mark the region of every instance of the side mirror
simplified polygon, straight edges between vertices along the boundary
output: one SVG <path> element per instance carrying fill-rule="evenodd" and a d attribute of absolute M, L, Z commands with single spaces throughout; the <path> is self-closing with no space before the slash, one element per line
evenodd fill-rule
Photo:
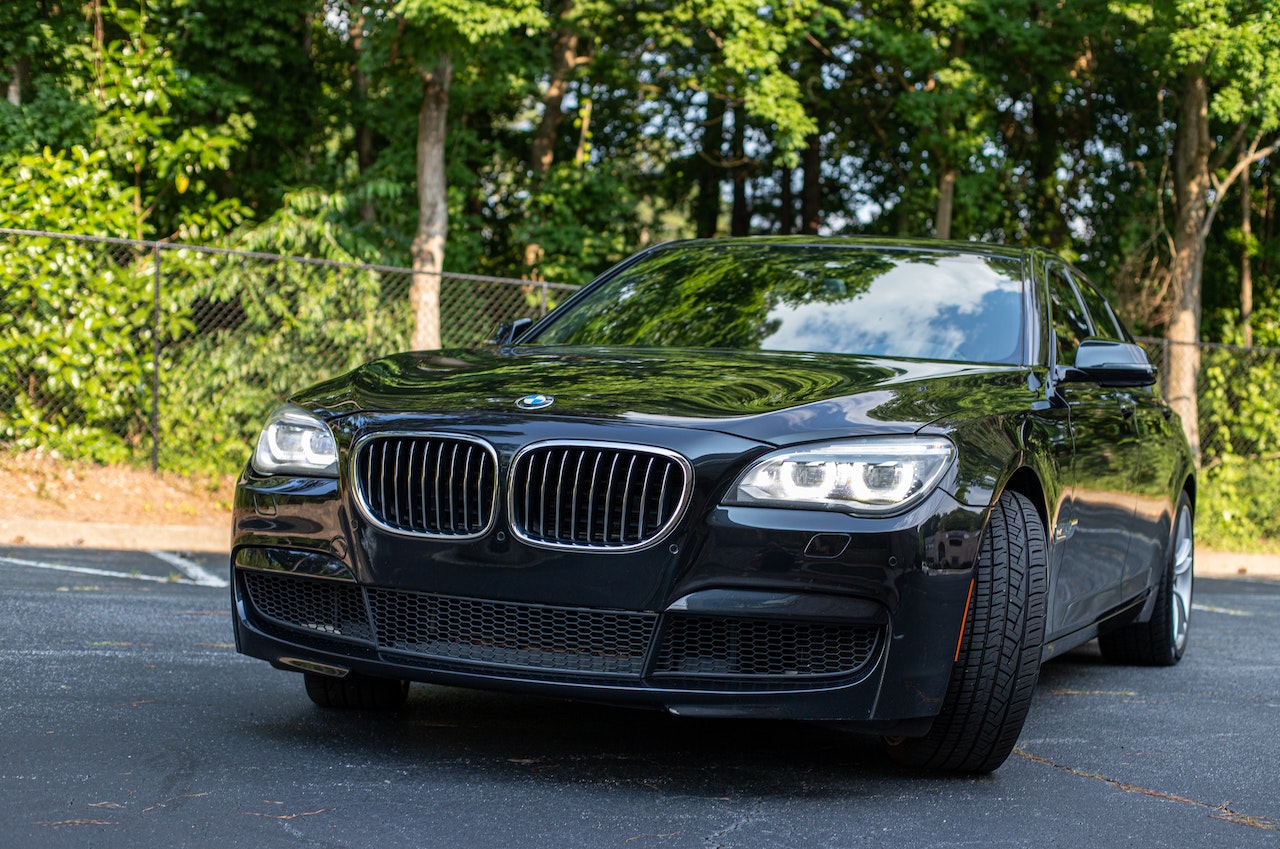
<path fill-rule="evenodd" d="M 527 317 L 500 324 L 495 334 L 494 343 L 497 347 L 502 348 L 508 347 L 515 343 L 532 324 L 533 320 Z"/>
<path fill-rule="evenodd" d="M 1083 341 L 1077 351 L 1074 365 L 1070 367 L 1059 367 L 1058 377 L 1061 382 L 1090 382 L 1109 387 L 1133 387 L 1150 386 L 1156 382 L 1156 371 L 1147 358 L 1144 350 L 1136 344 L 1091 338 Z"/>

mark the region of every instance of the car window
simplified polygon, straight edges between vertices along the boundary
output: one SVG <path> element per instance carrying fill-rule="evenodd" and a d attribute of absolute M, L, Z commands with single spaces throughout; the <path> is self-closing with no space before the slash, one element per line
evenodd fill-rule
<path fill-rule="evenodd" d="M 1057 356 L 1055 361 L 1059 364 L 1070 364 L 1074 362 L 1075 353 L 1081 342 L 1093 335 L 1087 315 L 1065 268 L 1053 265 L 1048 276 L 1048 284 L 1052 325 L 1056 341 Z"/>
<path fill-rule="evenodd" d="M 1114 341 L 1124 341 L 1125 337 L 1118 324 L 1109 306 L 1101 294 L 1087 281 L 1073 274 L 1077 289 L 1085 305 L 1092 320 L 1093 336 L 1103 339 Z"/>
<path fill-rule="evenodd" d="M 950 251 L 893 250 L 887 248 L 768 243 L 724 245 L 708 241 L 681 244 L 654 251 L 598 284 L 520 342 L 524 344 L 735 349 L 857 354 L 893 357 L 1019 364 L 1023 356 L 1023 290 L 1019 260 Z"/>

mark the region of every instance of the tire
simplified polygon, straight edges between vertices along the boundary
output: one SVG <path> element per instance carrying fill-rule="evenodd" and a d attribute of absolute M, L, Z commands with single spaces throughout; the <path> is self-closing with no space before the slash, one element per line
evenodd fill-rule
<path fill-rule="evenodd" d="M 927 735 L 918 738 L 886 738 L 889 755 L 898 762 L 911 767 L 986 774 L 1001 765 L 1012 751 L 1024 724 L 1038 676 L 1045 628 L 1047 585 L 1047 547 L 1043 521 L 1031 501 L 1019 493 L 1005 492 L 994 507 L 981 541 L 961 642 L 942 707 Z"/>
<path fill-rule="evenodd" d="M 1183 491 L 1179 500 L 1164 571 L 1156 590 L 1155 608 L 1149 621 L 1134 623 L 1100 635 L 1098 641 L 1103 657 L 1110 662 L 1131 665 L 1170 666 L 1179 662 L 1187 646 L 1194 580 L 1194 528 L 1193 513 L 1189 496 Z"/>
<path fill-rule="evenodd" d="M 390 710 L 400 707 L 406 700 L 409 689 L 409 682 L 395 679 L 369 677 L 351 674 L 342 678 L 336 678 L 313 673 L 304 673 L 306 693 L 316 705 L 327 708 L 378 710 Z"/>

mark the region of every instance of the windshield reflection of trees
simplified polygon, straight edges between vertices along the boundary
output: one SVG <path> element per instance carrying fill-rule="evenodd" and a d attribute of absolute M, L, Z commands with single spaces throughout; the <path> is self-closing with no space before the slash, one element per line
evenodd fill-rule
<path fill-rule="evenodd" d="M 803 350 L 892 355 L 906 352 L 885 350 L 885 340 L 861 336 L 840 318 L 854 310 L 875 311 L 875 297 L 869 298 L 873 283 L 905 265 L 935 267 L 958 254 L 882 251 L 854 249 L 709 244 L 704 246 L 683 246 L 656 252 L 619 273 L 531 341 L 535 344 L 750 350 L 788 349 L 787 341 L 803 340 Z M 939 335 L 967 330 L 958 314 L 979 308 L 983 296 L 967 302 L 963 287 L 951 287 L 946 296 L 955 300 L 951 308 L 932 304 L 933 313 L 945 322 L 945 328 L 927 328 Z M 1005 276 L 989 264 L 979 266 L 987 279 Z M 832 310 L 813 310 L 827 304 Z M 790 319 L 786 334 L 779 332 Z"/>
<path fill-rule="evenodd" d="M 779 303 L 791 306 L 818 301 L 839 302 L 866 291 L 873 279 L 893 267 L 893 262 L 882 255 L 866 252 L 840 255 L 838 263 L 832 254 L 752 246 L 706 247 L 661 251 L 621 273 L 534 341 L 543 344 L 567 344 L 760 350 L 764 340 L 777 331 L 779 321 L 768 316 Z"/>

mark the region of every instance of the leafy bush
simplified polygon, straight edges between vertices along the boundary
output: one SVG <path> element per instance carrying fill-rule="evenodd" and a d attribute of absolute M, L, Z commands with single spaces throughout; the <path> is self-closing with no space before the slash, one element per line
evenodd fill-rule
<path fill-rule="evenodd" d="M 247 267 L 241 257 L 181 253 L 165 255 L 169 268 L 182 263 L 180 277 L 190 281 L 177 295 L 172 309 L 183 317 L 184 331 L 167 342 L 162 369 L 161 463 L 167 469 L 208 472 L 231 471 L 241 466 L 264 418 L 273 405 L 309 383 L 348 370 L 373 355 L 401 348 L 407 338 L 407 320 L 400 328 L 384 304 L 383 281 L 378 273 L 283 261 Z"/>
<path fill-rule="evenodd" d="M 1280 551 L 1280 514 L 1274 507 L 1274 493 L 1280 490 L 1280 355 L 1274 351 L 1280 344 L 1280 324 L 1274 311 L 1261 310 L 1254 317 L 1254 342 L 1264 350 L 1235 347 L 1207 348 L 1202 353 L 1199 386 L 1199 406 L 1202 448 L 1199 510 L 1196 524 L 1200 543 L 1210 549 L 1248 551 Z M 1229 318 L 1222 319 L 1228 341 L 1241 342 L 1240 334 Z"/>
<path fill-rule="evenodd" d="M 1280 553 L 1280 514 L 1275 505 L 1275 494 L 1280 491 L 1280 462 L 1257 463 L 1243 457 L 1227 456 L 1218 465 L 1203 470 L 1200 482 L 1196 521 L 1197 542 L 1203 548 L 1225 551 Z"/>
<path fill-rule="evenodd" d="M 131 249 L 101 244 L 31 237 L 0 239 L 0 272 L 6 284 L 0 289 L 0 308 L 8 319 L 0 329 L 0 360 L 7 364 L 0 372 L 0 441 L 22 449 L 41 445 L 73 455 L 116 462 L 131 457 L 146 436 L 152 368 L 151 315 L 154 300 L 151 265 Z M 73 233 L 128 233 L 126 189 L 114 181 L 101 154 L 77 150 L 21 157 L 14 168 L 0 171 L 0 196 L 24 198 L 10 211 L 7 223 L 26 229 L 57 229 Z"/>

